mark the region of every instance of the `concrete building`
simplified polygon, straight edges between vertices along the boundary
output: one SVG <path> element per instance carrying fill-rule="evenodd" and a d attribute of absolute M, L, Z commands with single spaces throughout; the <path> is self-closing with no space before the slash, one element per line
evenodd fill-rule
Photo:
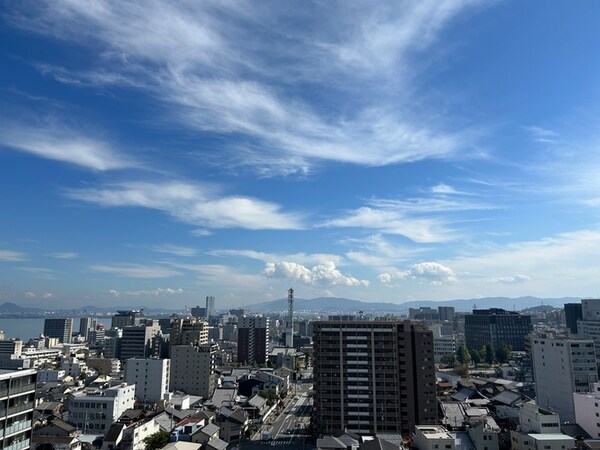
<path fill-rule="evenodd" d="M 525 351 L 525 336 L 531 333 L 533 329 L 530 316 L 497 308 L 492 308 L 483 310 L 473 310 L 473 313 L 465 316 L 465 338 L 467 349 L 480 349 L 487 344 L 491 344 L 494 349 L 498 349 L 502 344 L 507 344 L 511 346 L 514 351 Z"/>
<path fill-rule="evenodd" d="M 528 402 L 523 404 L 519 412 L 519 425 L 516 430 L 511 430 L 511 450 L 571 450 L 575 448 L 574 443 L 574 439 L 569 436 L 562 434 L 560 426 L 561 421 L 559 415 L 548 410 L 539 407 L 533 402 Z"/>
<path fill-rule="evenodd" d="M 600 299 L 581 299 L 582 316 L 582 320 L 587 321 L 600 321 Z"/>
<path fill-rule="evenodd" d="M 125 364 L 125 381 L 130 385 L 135 385 L 135 395 L 138 400 L 147 403 L 157 403 L 161 401 L 169 390 L 170 378 L 170 359 L 140 358 L 129 358 Z"/>
<path fill-rule="evenodd" d="M 600 383 L 594 383 L 591 392 L 587 393 L 573 393 L 576 422 L 578 424 L 594 439 L 600 438 Z"/>
<path fill-rule="evenodd" d="M 160 331 L 160 327 L 157 320 L 145 320 L 142 324 L 131 326 L 127 326 L 123 328 L 120 350 L 120 359 L 125 360 L 132 358 L 143 358 L 151 356 L 152 348 L 152 340 Z"/>
<path fill-rule="evenodd" d="M 265 364 L 267 360 L 269 341 L 269 318 L 260 314 L 255 316 L 243 316 L 238 323 L 238 342 L 237 355 L 238 363 L 257 364 Z"/>
<path fill-rule="evenodd" d="M 14 355 L 14 357 L 20 357 L 23 347 L 23 341 L 19 339 L 11 339 L 9 340 L 0 340 L 0 355 Z"/>
<path fill-rule="evenodd" d="M 58 338 L 60 343 L 70 343 L 73 330 L 73 320 L 70 318 L 48 318 L 44 320 L 44 329 L 43 334 L 48 337 L 54 338 Z"/>
<path fill-rule="evenodd" d="M 135 401 L 135 386 L 124 383 L 104 390 L 98 389 L 75 392 L 68 403 L 68 409 L 71 422 L 86 433 L 93 434 L 104 434 L 110 427 L 123 413 L 127 409 L 133 408 Z"/>
<path fill-rule="evenodd" d="M 195 317 L 187 318 L 179 318 L 172 321 L 170 331 L 169 329 L 170 341 L 170 345 L 188 345 L 190 344 L 207 345 L 209 341 L 209 327 L 208 322 Z"/>
<path fill-rule="evenodd" d="M 122 329 L 128 326 L 134 326 L 139 324 L 146 320 L 143 316 L 143 310 L 120 310 L 112 317 L 111 324 L 111 328 L 117 328 Z"/>
<path fill-rule="evenodd" d="M 193 317 L 205 319 L 207 318 L 207 311 L 205 307 L 195 306 L 196 307 L 192 307 L 190 312 Z"/>
<path fill-rule="evenodd" d="M 453 322 L 454 320 L 455 312 L 455 308 L 454 307 L 446 306 L 438 306 L 438 316 L 440 321 L 446 321 Z"/>
<path fill-rule="evenodd" d="M 455 438 L 443 426 L 437 425 L 416 425 L 413 440 L 413 445 L 419 450 L 455 450 Z"/>
<path fill-rule="evenodd" d="M 170 391 L 182 391 L 186 394 L 210 398 L 215 388 L 215 356 L 217 349 L 217 345 L 208 345 L 200 346 L 192 344 L 188 345 L 178 345 L 171 347 Z"/>
<path fill-rule="evenodd" d="M 16 371 L 8 370 L 0 370 L 0 421 L 3 425 L 2 436 L 2 445 L 5 450 L 27 450 L 31 447 L 32 424 L 34 408 L 34 402 L 36 383 L 36 370 L 29 369 Z"/>
<path fill-rule="evenodd" d="M 535 382 L 537 404 L 544 408 L 558 413 L 563 421 L 575 423 L 575 414 L 573 398 L 573 393 L 580 392 L 589 392 L 593 383 L 598 381 L 594 343 L 592 340 L 577 340 L 559 337 L 552 337 L 544 335 L 540 335 L 531 337 L 531 348 Z"/>
<path fill-rule="evenodd" d="M 79 331 L 79 335 L 83 337 L 86 341 L 89 339 L 89 332 L 96 329 L 96 319 L 89 317 L 82 317 L 81 319 L 80 317 Z"/>
<path fill-rule="evenodd" d="M 407 321 L 356 321 L 314 321 L 314 383 L 315 391 L 313 423 L 318 435 L 334 435 L 346 430 L 362 435 L 371 435 L 381 433 L 402 433 L 413 432 L 417 424 L 437 424 L 433 339 L 431 331 L 418 324 Z"/>

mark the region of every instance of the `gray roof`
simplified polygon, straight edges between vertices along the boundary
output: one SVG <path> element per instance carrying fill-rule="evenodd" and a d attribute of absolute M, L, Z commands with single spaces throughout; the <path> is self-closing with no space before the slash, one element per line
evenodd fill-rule
<path fill-rule="evenodd" d="M 220 428 L 219 426 L 213 423 L 209 423 L 199 430 L 199 432 L 201 432 L 209 436 L 211 436 L 218 432 L 219 432 Z"/>
<path fill-rule="evenodd" d="M 206 444 L 206 448 L 211 448 L 217 450 L 224 450 L 228 447 L 228 443 L 220 439 L 221 438 L 216 437 L 209 440 Z"/>
<path fill-rule="evenodd" d="M 522 395 L 521 393 L 509 390 L 505 390 L 492 398 L 493 401 L 504 404 L 504 405 L 508 405 L 512 406 L 518 401 L 522 399 Z"/>
<path fill-rule="evenodd" d="M 346 444 L 338 438 L 331 436 L 326 436 L 317 440 L 317 449 L 346 449 Z"/>
<path fill-rule="evenodd" d="M 364 450 L 398 450 L 400 447 L 397 445 L 383 439 L 379 437 L 375 437 L 374 439 L 364 442 L 359 445 L 359 449 Z"/>
<path fill-rule="evenodd" d="M 259 410 L 263 408 L 267 402 L 267 400 L 259 395 L 257 394 L 251 398 L 248 402 L 249 405 L 259 409 Z"/>

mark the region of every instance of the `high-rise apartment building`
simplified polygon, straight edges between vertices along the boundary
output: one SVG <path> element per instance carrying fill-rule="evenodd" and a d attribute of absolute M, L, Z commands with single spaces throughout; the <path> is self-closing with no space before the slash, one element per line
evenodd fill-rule
<path fill-rule="evenodd" d="M 261 315 L 254 316 L 244 316 L 238 320 L 238 342 L 237 359 L 239 363 L 250 363 L 262 364 L 266 363 L 268 351 L 269 339 L 269 318 Z"/>
<path fill-rule="evenodd" d="M 192 307 L 190 311 L 192 316 L 198 318 L 207 318 L 207 311 L 205 307 L 195 306 L 196 307 Z"/>
<path fill-rule="evenodd" d="M 48 318 L 44 320 L 44 335 L 47 337 L 58 338 L 60 343 L 70 343 L 73 329 L 73 320 L 70 318 Z"/>
<path fill-rule="evenodd" d="M 217 347 L 216 345 L 201 345 L 192 344 L 190 345 L 176 345 L 171 348 L 171 364 L 170 387 L 171 391 L 182 391 L 190 395 L 200 396 L 204 398 L 209 398 L 214 390 L 215 386 L 215 371 L 216 367 L 215 358 Z"/>
<path fill-rule="evenodd" d="M 347 430 L 362 435 L 373 435 L 379 433 L 413 433 L 417 424 L 425 425 L 437 423 L 437 415 L 433 339 L 432 332 L 418 323 L 407 321 L 356 321 L 313 321 L 314 375 L 315 396 L 313 414 L 313 422 L 319 435 L 331 435 Z"/>
<path fill-rule="evenodd" d="M 581 319 L 577 320 L 577 333 L 579 337 L 594 340 L 597 354 L 597 358 L 600 358 L 600 299 L 581 299 Z"/>
<path fill-rule="evenodd" d="M 135 395 L 138 400 L 147 403 L 157 403 L 163 399 L 165 394 L 169 392 L 170 372 L 170 359 L 144 358 L 131 358 L 126 361 L 125 370 L 125 379 L 128 385 L 135 385 Z"/>
<path fill-rule="evenodd" d="M 204 345 L 208 344 L 208 339 L 209 327 L 206 321 L 193 317 L 179 318 L 172 321 L 170 331 L 169 329 L 170 341 L 170 345 L 186 345 L 196 343 L 199 345 Z"/>
<path fill-rule="evenodd" d="M 593 383 L 598 381 L 594 343 L 592 340 L 579 340 L 543 335 L 531 336 L 531 349 L 536 391 L 536 401 L 539 406 L 557 413 L 564 422 L 575 423 L 575 415 L 573 393 L 589 392 Z"/>
<path fill-rule="evenodd" d="M 455 307 L 445 306 L 438 306 L 438 312 L 439 320 L 443 322 L 444 321 L 450 321 L 450 322 L 454 320 L 455 311 Z"/>
<path fill-rule="evenodd" d="M 91 317 L 81 317 L 80 320 L 79 331 L 79 335 L 81 336 L 87 341 L 89 337 L 89 333 L 91 330 L 95 330 L 96 326 L 96 319 L 95 319 Z"/>
<path fill-rule="evenodd" d="M 146 320 L 143 316 L 143 310 L 120 310 L 112 317 L 111 324 L 111 328 L 123 328 L 129 326 L 139 325 L 141 321 Z"/>
<path fill-rule="evenodd" d="M 120 343 L 120 359 L 124 360 L 135 357 L 142 358 L 152 356 L 152 340 L 160 331 L 160 327 L 157 320 L 146 320 L 145 324 L 123 327 L 122 336 Z"/>
<path fill-rule="evenodd" d="M 564 305 L 565 319 L 566 325 L 568 329 L 571 334 L 578 334 L 578 326 L 577 322 L 583 318 L 582 313 L 582 303 L 568 303 Z"/>
<path fill-rule="evenodd" d="M 507 344 L 511 346 L 514 351 L 525 351 L 525 336 L 531 333 L 533 329 L 530 316 L 498 308 L 493 308 L 482 310 L 473 310 L 473 313 L 465 316 L 465 339 L 467 348 L 478 350 L 490 343 L 494 349 L 498 349 L 502 344 Z"/>
<path fill-rule="evenodd" d="M 211 320 L 215 315 L 215 297 L 213 296 L 207 296 L 206 299 L 206 317 L 209 321 L 209 324 Z"/>
<path fill-rule="evenodd" d="M 31 444 L 31 438 L 37 371 L 33 369 L 27 369 L 18 371 L 6 370 L 0 370 L 0 412 L 0 421 L 3 425 L 2 436 L 2 444 L 4 449 L 17 450 L 26 450 L 30 448 Z"/>

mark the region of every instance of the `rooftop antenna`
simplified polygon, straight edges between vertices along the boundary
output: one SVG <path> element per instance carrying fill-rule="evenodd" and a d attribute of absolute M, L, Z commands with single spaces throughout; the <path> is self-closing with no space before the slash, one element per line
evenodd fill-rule
<path fill-rule="evenodd" d="M 286 347 L 294 348 L 293 347 L 294 317 L 294 291 L 292 287 L 288 291 L 288 314 L 286 332 Z"/>

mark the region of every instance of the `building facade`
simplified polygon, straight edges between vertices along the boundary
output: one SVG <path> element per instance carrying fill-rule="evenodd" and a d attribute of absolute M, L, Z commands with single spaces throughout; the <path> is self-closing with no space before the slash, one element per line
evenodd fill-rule
<path fill-rule="evenodd" d="M 34 406 L 34 400 L 36 384 L 36 370 L 30 369 L 17 371 L 5 370 L 0 370 L 0 421 L 3 425 L 3 429 L 0 432 L 1 448 L 13 450 L 26 450 L 30 448 L 31 444 L 32 425 Z"/>
<path fill-rule="evenodd" d="M 216 381 L 215 374 L 216 365 L 215 360 L 217 349 L 217 345 L 205 345 L 201 346 L 192 344 L 190 345 L 178 345 L 171 347 L 170 391 L 181 391 L 187 394 L 209 398 L 212 394 L 214 390 Z"/>
<path fill-rule="evenodd" d="M 358 434 L 397 433 L 414 432 L 415 425 L 435 424 L 437 420 L 433 339 L 431 331 L 416 323 L 405 321 L 318 321 L 313 323 L 314 371 L 315 396 L 313 414 L 313 422 L 318 435 L 331 435 L 347 430 Z"/>
<path fill-rule="evenodd" d="M 566 325 L 570 333 L 575 335 L 578 334 L 578 329 L 577 322 L 583 318 L 582 313 L 582 303 L 568 303 L 564 305 L 565 319 Z"/>
<path fill-rule="evenodd" d="M 60 343 L 70 343 L 73 330 L 73 320 L 70 318 L 48 318 L 44 320 L 44 335 L 48 337 L 54 338 L 58 338 Z"/>
<path fill-rule="evenodd" d="M 212 318 L 216 315 L 215 306 L 215 297 L 213 296 L 207 296 L 206 299 L 206 316 L 209 321 L 210 322 Z"/>
<path fill-rule="evenodd" d="M 243 316 L 238 323 L 238 338 L 237 359 L 239 363 L 246 364 L 265 364 L 267 360 L 269 340 L 269 318 L 260 315 L 254 316 Z"/>
<path fill-rule="evenodd" d="M 482 310 L 473 310 L 473 313 L 465 316 L 465 338 L 467 349 L 480 349 L 487 344 L 491 344 L 494 349 L 498 349 L 502 344 L 507 344 L 511 346 L 514 351 L 525 351 L 525 336 L 531 333 L 533 329 L 530 316 L 497 308 Z"/>
<path fill-rule="evenodd" d="M 578 340 L 541 335 L 532 337 L 531 344 L 532 360 L 533 364 L 537 404 L 541 407 L 557 413 L 563 421 L 575 423 L 575 414 L 573 393 L 589 392 L 593 384 L 598 380 L 594 342 L 590 340 Z"/>
<path fill-rule="evenodd" d="M 146 320 L 144 324 L 129 326 L 123 328 L 122 337 L 120 343 L 120 359 L 125 360 L 132 358 L 143 358 L 151 356 L 152 350 L 152 340 L 160 331 L 160 327 L 157 320 Z"/>
<path fill-rule="evenodd" d="M 135 395 L 138 400 L 147 403 L 157 403 L 161 401 L 169 390 L 170 376 L 170 359 L 141 358 L 131 358 L 126 361 L 125 370 L 125 379 L 128 385 L 135 385 Z"/>

